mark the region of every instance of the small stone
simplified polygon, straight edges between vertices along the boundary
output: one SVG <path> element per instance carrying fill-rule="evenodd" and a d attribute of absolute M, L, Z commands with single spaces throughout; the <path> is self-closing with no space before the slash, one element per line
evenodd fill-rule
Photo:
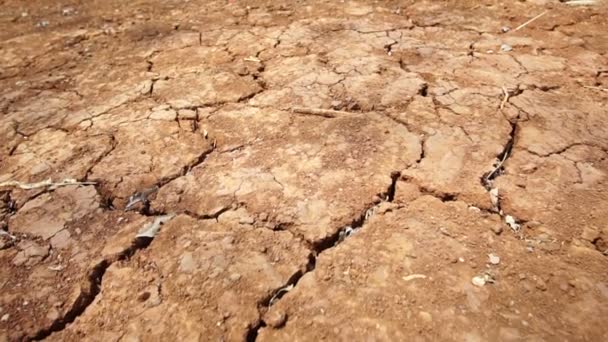
<path fill-rule="evenodd" d="M 520 232 L 519 231 L 521 227 L 511 215 L 506 215 L 505 218 L 505 222 L 510 226 L 513 231 L 518 232 Z"/>
<path fill-rule="evenodd" d="M 43 21 L 39 21 L 36 25 L 37 27 L 44 28 L 49 26 L 50 22 L 47 20 L 41 20 Z"/>
<path fill-rule="evenodd" d="M 506 33 L 510 31 L 511 30 L 510 27 L 506 26 L 502 26 L 504 27 L 501 27 L 501 31 L 504 33 Z"/>
<path fill-rule="evenodd" d="M 233 281 L 237 281 L 241 279 L 241 275 L 237 273 L 234 273 L 230 275 L 230 280 Z"/>
<path fill-rule="evenodd" d="M 477 207 L 473 206 L 468 207 L 468 209 L 470 212 L 476 213 L 480 213 L 481 211 L 481 209 Z"/>
<path fill-rule="evenodd" d="M 502 226 L 499 225 L 491 227 L 491 229 L 496 235 L 500 235 L 503 231 L 503 230 Z"/>
<path fill-rule="evenodd" d="M 490 264 L 494 265 L 498 265 L 500 262 L 500 257 L 492 253 L 490 254 L 488 254 L 488 259 Z"/>
<path fill-rule="evenodd" d="M 510 45 L 506 44 L 502 44 L 500 48 L 501 51 L 505 52 L 509 52 L 513 50 L 513 49 Z"/>
<path fill-rule="evenodd" d="M 458 260 L 459 262 L 464 263 L 465 261 L 466 260 L 462 257 L 459 257 Z"/>
<path fill-rule="evenodd" d="M 484 276 L 476 276 L 472 278 L 472 284 L 479 287 L 483 287 L 486 283 L 486 280 Z"/>
<path fill-rule="evenodd" d="M 287 319 L 287 314 L 280 310 L 273 310 L 269 312 L 269 314 L 265 317 L 265 321 L 268 326 L 275 328 L 281 328 L 286 323 Z"/>
<path fill-rule="evenodd" d="M 63 8 L 61 13 L 62 13 L 63 16 L 69 16 L 73 14 L 74 14 L 75 10 L 73 7 L 67 7 Z"/>
<path fill-rule="evenodd" d="M 547 289 L 546 283 L 540 278 L 537 278 L 535 284 L 536 288 L 542 291 L 546 291 Z"/>
<path fill-rule="evenodd" d="M 10 316 L 9 314 L 7 314 L 3 315 L 0 319 L 0 321 L 4 322 L 9 321 L 7 320 L 11 317 Z"/>
<path fill-rule="evenodd" d="M 491 202 L 494 207 L 498 207 L 499 201 L 499 195 L 498 188 L 494 188 L 489 191 Z"/>

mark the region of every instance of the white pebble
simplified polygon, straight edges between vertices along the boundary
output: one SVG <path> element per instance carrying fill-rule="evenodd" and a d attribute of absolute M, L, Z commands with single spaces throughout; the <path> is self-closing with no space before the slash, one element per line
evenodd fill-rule
<path fill-rule="evenodd" d="M 490 254 L 488 254 L 489 263 L 493 265 L 498 265 L 500 262 L 500 257 L 492 253 Z"/>
<path fill-rule="evenodd" d="M 484 286 L 486 282 L 485 277 L 481 276 L 477 276 L 472 278 L 472 284 L 476 286 L 480 287 Z"/>

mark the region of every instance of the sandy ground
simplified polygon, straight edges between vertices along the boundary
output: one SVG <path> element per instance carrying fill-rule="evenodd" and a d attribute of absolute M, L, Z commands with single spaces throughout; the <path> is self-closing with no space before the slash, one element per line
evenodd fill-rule
<path fill-rule="evenodd" d="M 103 341 L 317 341 L 608 341 L 608 38 L 608 9 L 605 5 L 573 7 L 557 1 L 117 1 L 24 1 L 0 0 L 0 340 Z"/>

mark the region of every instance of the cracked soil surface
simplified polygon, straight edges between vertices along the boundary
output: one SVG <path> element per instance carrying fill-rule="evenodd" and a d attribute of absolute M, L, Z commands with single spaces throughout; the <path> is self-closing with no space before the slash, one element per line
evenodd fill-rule
<path fill-rule="evenodd" d="M 608 97 L 608 8 L 604 3 L 576 8 L 553 0 L 509 1 L 117 1 L 0 0 L 0 340 L 101 341 L 314 341 L 318 340 L 425 341 L 608 341 Z M 518 26 L 541 13 L 540 17 L 517 31 Z M 62 185 L 31 184 L 49 180 Z"/>

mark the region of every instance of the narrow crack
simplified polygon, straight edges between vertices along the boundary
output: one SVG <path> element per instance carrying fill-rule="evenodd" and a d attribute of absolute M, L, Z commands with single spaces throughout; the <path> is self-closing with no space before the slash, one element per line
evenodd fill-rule
<path fill-rule="evenodd" d="M 34 336 L 27 339 L 29 341 L 37 341 L 44 340 L 52 334 L 59 332 L 65 329 L 67 325 L 73 322 L 84 313 L 87 308 L 91 305 L 101 290 L 101 286 L 103 278 L 108 268 L 116 262 L 128 260 L 138 251 L 146 248 L 150 245 L 154 238 L 150 237 L 140 237 L 134 239 L 129 247 L 120 253 L 105 258 L 92 268 L 87 277 L 87 283 L 68 311 L 61 317 L 57 319 L 48 327 L 37 332 Z"/>
<path fill-rule="evenodd" d="M 520 233 L 521 226 L 527 222 L 505 213 L 501 207 L 500 195 L 497 188 L 494 187 L 493 181 L 505 172 L 504 164 L 512 154 L 519 128 L 517 119 L 514 121 L 510 122 L 512 128 L 508 140 L 504 146 L 503 150 L 497 157 L 493 170 L 484 173 L 480 179 L 481 184 L 487 191 L 495 210 L 509 227 L 516 233 Z"/>
<path fill-rule="evenodd" d="M 515 122 L 511 122 L 511 130 L 508 141 L 504 146 L 503 151 L 497 155 L 497 160 L 494 165 L 494 169 L 490 171 L 485 173 L 481 178 L 481 183 L 486 190 L 490 191 L 493 186 L 493 180 L 495 179 L 503 173 L 504 173 L 504 164 L 511 155 L 512 151 L 515 141 L 515 137 L 518 130 L 518 124 Z"/>
<path fill-rule="evenodd" d="M 326 251 L 336 247 L 343 242 L 347 238 L 364 227 L 365 223 L 373 216 L 374 212 L 382 202 L 392 202 L 395 197 L 397 182 L 401 176 L 400 172 L 395 171 L 390 174 L 391 183 L 386 190 L 378 195 L 384 200 L 379 203 L 365 208 L 360 215 L 356 216 L 352 221 L 350 225 L 343 227 L 333 234 L 313 243 L 311 252 L 308 257 L 308 262 L 303 270 L 301 269 L 290 276 L 286 284 L 276 289 L 258 302 L 258 310 L 260 318 L 253 326 L 250 326 L 245 339 L 248 342 L 256 341 L 260 329 L 266 326 L 266 322 L 262 318 L 270 307 L 277 303 L 287 292 L 296 287 L 300 279 L 306 274 L 314 271 L 316 267 L 316 261 L 319 256 Z"/>
<path fill-rule="evenodd" d="M 90 167 L 86 170 L 84 178 L 80 181 L 88 181 L 88 178 L 94 167 L 100 163 L 103 159 L 109 155 L 115 150 L 118 145 L 118 142 L 114 134 L 109 134 L 110 138 L 110 148 L 106 151 L 103 152 L 99 157 L 94 160 Z"/>
<path fill-rule="evenodd" d="M 155 185 L 159 188 L 172 181 L 189 173 L 191 169 L 192 169 L 203 163 L 210 154 L 215 151 L 216 147 L 218 146 L 214 143 L 211 145 L 195 158 L 192 162 L 182 167 L 181 171 L 176 174 L 165 177 L 160 179 Z"/>

